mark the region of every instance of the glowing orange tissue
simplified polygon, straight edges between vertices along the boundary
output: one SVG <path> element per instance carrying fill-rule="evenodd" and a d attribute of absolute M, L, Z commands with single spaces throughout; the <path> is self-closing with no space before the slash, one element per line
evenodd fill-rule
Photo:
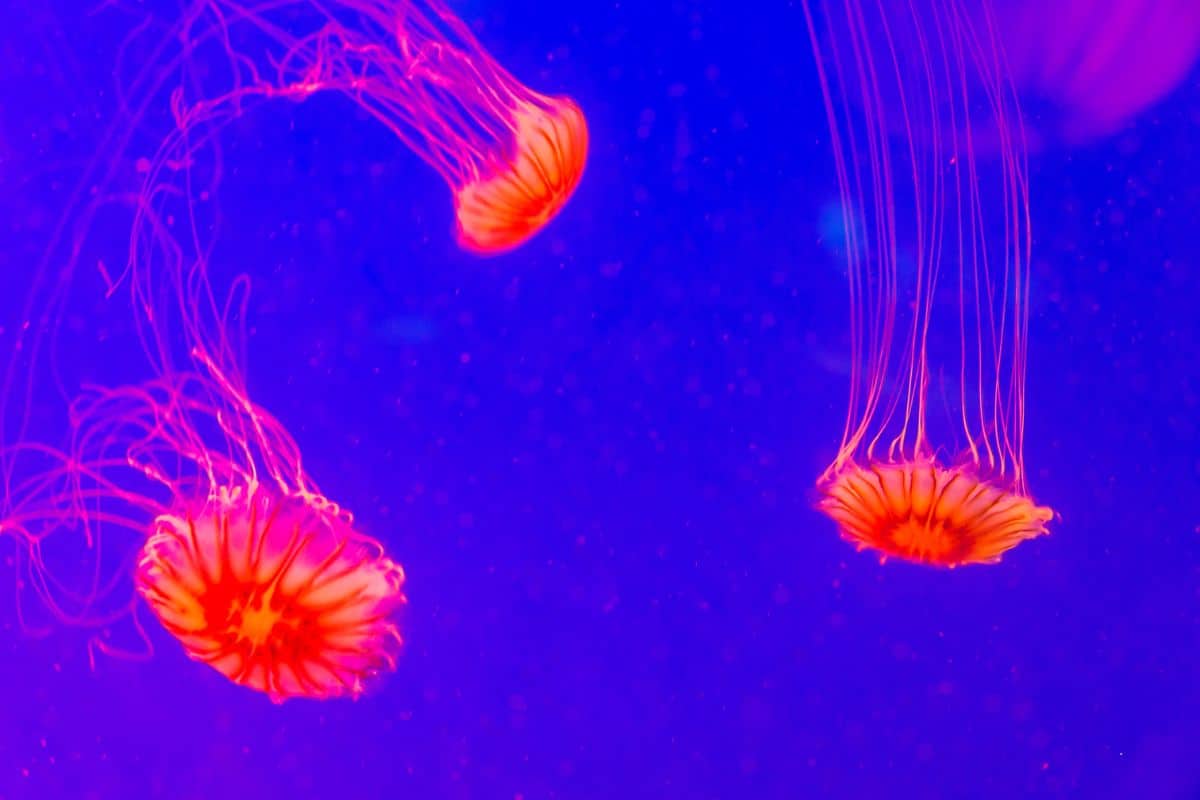
<path fill-rule="evenodd" d="M 582 112 L 570 100 L 562 100 L 547 108 L 528 107 L 517 114 L 512 157 L 498 163 L 495 172 L 458 188 L 455 199 L 460 241 L 468 249 L 486 253 L 511 249 L 527 239 L 543 227 L 565 204 L 582 175 L 587 147 L 587 131 Z"/>
<path fill-rule="evenodd" d="M 157 518 L 140 555 L 135 580 L 137 589 L 164 627 L 180 641 L 190 657 L 213 667 L 234 682 L 263 692 L 275 700 L 299 697 L 320 699 L 361 694 L 370 677 L 395 668 L 394 652 L 401 639 L 390 617 L 402 601 L 403 570 L 386 556 L 354 540 L 345 520 L 318 512 L 303 502 L 273 499 L 265 489 L 250 496 L 238 491 Z"/>
<path fill-rule="evenodd" d="M 969 467 L 944 468 L 932 461 L 926 463 L 872 464 L 868 469 L 849 464 L 824 486 L 819 507 L 837 523 L 844 537 L 857 545 L 915 561 L 947 565 L 998 561 L 1001 555 L 1024 539 L 1044 532 L 1052 513 L 1025 497 L 1004 490 L 976 476 Z"/>

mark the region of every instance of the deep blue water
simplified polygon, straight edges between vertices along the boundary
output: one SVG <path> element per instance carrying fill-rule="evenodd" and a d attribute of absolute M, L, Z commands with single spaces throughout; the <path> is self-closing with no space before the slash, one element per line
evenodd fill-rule
<path fill-rule="evenodd" d="M 834 455 L 846 399 L 844 274 L 820 239 L 836 192 L 803 15 L 790 3 L 475 0 L 461 13 L 488 20 L 483 42 L 519 77 L 539 89 L 573 95 L 588 115 L 593 145 L 585 179 L 561 218 L 520 251 L 483 261 L 456 248 L 446 187 L 385 131 L 334 96 L 255 111 L 228 129 L 221 203 L 229 214 L 216 254 L 252 277 L 250 391 L 297 436 L 308 469 L 408 570 L 403 653 L 397 672 L 359 702 L 273 704 L 188 659 L 155 625 L 150 660 L 102 659 L 89 669 L 84 637 L 65 629 L 34 638 L 17 626 L 10 598 L 2 601 L 0 798 L 849 798 L 1200 797 L 1200 537 L 1200 163 L 1195 160 L 1200 74 L 1116 135 L 1083 147 L 1049 149 L 1031 158 L 1035 245 L 1026 454 L 1033 492 L 1060 514 L 1050 536 L 1019 546 L 998 566 L 936 572 L 855 553 L 813 507 L 812 482 Z M 0 40 L 0 306 L 10 342 L 30 275 L 77 171 L 113 109 L 113 64 L 134 12 L 18 0 Z M 82 344 L 74 373 L 106 384 L 138 379 L 138 361 L 88 360 L 86 349 L 130 332 L 88 268 L 77 288 L 96 308 L 69 321 Z M 93 246 L 119 253 L 125 231 L 114 225 Z"/>

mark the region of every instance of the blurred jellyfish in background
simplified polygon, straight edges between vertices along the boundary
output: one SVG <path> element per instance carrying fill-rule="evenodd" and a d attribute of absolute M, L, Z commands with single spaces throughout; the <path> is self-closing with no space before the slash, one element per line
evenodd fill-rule
<path fill-rule="evenodd" d="M 1002 44 L 1012 79 L 1020 95 L 1031 145 L 1060 141 L 1069 145 L 1113 134 L 1165 97 L 1195 70 L 1200 54 L 1200 4 L 1192 0 L 1056 0 L 1051 4 L 1040 0 L 994 0 L 995 28 Z"/>
<path fill-rule="evenodd" d="M 1015 91 L 1021 114 L 1020 132 L 1029 150 L 1086 144 L 1117 132 L 1165 97 L 1195 71 L 1200 57 L 1200 4 L 1189 0 L 1057 0 L 1053 4 L 1034 0 L 940 0 L 930 3 L 911 3 L 906 0 L 882 0 L 877 4 L 880 15 L 911 15 L 926 33 L 912 45 L 933 55 L 953 37 L 965 34 L 963 55 L 967 66 L 983 42 L 990 42 Z M 969 74 L 953 100 L 958 106 L 954 127 L 936 131 L 920 129 L 925 121 L 905 112 L 905 100 L 890 86 L 876 86 L 873 113 L 881 114 L 891 135 L 919 134 L 914 141 L 927 145 L 933 137 L 960 136 L 970 127 L 974 152 L 981 157 L 1003 155 L 1004 147 L 989 116 L 995 88 Z M 874 69 L 886 68 L 897 55 L 885 29 L 861 29 L 862 21 L 847 13 L 826 28 L 823 47 L 849 67 L 857 36 L 860 52 L 870 54 Z M 964 20 L 957 33 L 943 23 L 951 5 Z M 930 64 L 935 69 L 961 72 L 962 65 L 944 61 Z M 846 99 L 862 109 L 858 90 Z M 950 98 L 932 98 L 933 102 L 946 103 Z"/>

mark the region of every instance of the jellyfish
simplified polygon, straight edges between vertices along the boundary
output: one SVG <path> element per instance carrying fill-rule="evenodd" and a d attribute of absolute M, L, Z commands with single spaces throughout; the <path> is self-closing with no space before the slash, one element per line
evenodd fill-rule
<path fill-rule="evenodd" d="M 586 160 L 588 137 L 584 115 L 570 98 L 541 95 L 518 82 L 481 46 L 468 27 L 439 0 L 341 0 L 319 31 L 289 44 L 278 73 L 287 92 L 334 89 L 347 94 L 381 121 L 441 175 L 453 192 L 459 239 L 463 247 L 482 254 L 502 252 L 518 246 L 540 230 L 564 206 L 580 180 Z M 261 20 L 279 4 L 266 4 L 256 16 Z M 339 11 L 353 21 L 344 23 L 334 18 Z"/>
<path fill-rule="evenodd" d="M 919 10 L 905 3 L 808 2 L 804 6 L 824 100 L 845 232 L 843 247 L 849 278 L 851 382 L 847 414 L 836 456 L 817 482 L 818 506 L 851 544 L 880 554 L 935 566 L 993 563 L 1018 543 L 1045 534 L 1053 511 L 1031 499 L 1024 460 L 1025 372 L 1028 359 L 1030 236 L 1029 184 L 1019 105 L 991 16 L 973 14 L 964 0 L 947 0 Z M 1001 158 L 979 159 L 975 134 L 981 116 Z M 894 119 L 906 134 L 900 141 L 887 135 Z"/>
<path fill-rule="evenodd" d="M 191 659 L 207 664 L 233 682 L 268 695 L 269 699 L 359 697 L 378 677 L 394 669 L 401 638 L 395 617 L 404 600 L 404 571 L 376 541 L 358 531 L 351 514 L 321 494 L 304 471 L 295 442 L 279 422 L 228 381 L 214 361 L 200 357 L 208 372 L 180 373 L 135 386 L 89 389 L 71 404 L 72 443 L 61 450 L 33 442 L 6 447 L 5 462 L 20 479 L 9 483 L 0 532 L 21 543 L 23 583 L 60 622 L 92 630 L 91 649 L 114 656 L 130 652 L 113 631 L 128 621 L 149 648 L 134 592 Z M 66 574 L 51 567 L 45 553 L 66 535 L 88 545 L 93 567 Z M 132 540 L 135 557 L 113 559 L 108 550 Z"/>
<path fill-rule="evenodd" d="M 391 131 L 446 181 L 453 195 L 458 241 L 464 249 L 485 256 L 515 249 L 539 232 L 563 209 L 582 178 L 588 151 L 588 130 L 583 112 L 570 97 L 543 95 L 522 84 L 485 50 L 468 27 L 440 0 L 342 0 L 320 4 L 299 0 L 241 3 L 224 0 L 205 0 L 176 32 L 193 52 L 179 57 L 180 64 L 214 41 L 224 48 L 231 78 L 223 88 L 203 87 L 200 97 L 179 93 L 174 102 L 179 134 L 153 163 L 182 163 L 178 150 L 189 146 L 189 131 L 204 122 L 221 124 L 243 113 L 250 100 L 284 97 L 299 102 L 324 91 L 341 93 Z"/>
<path fill-rule="evenodd" d="M 1022 105 L 1021 133 L 1029 150 L 1085 144 L 1117 132 L 1169 94 L 1195 70 L 1200 57 L 1200 6 L 1190 0 L 1060 0 L 1050 15 L 1040 0 L 955 0 L 955 13 L 965 18 L 974 36 L 986 36 Z M 966 70 L 962 75 L 955 130 L 971 127 L 977 156 L 994 156 L 1004 151 L 990 118 L 989 86 L 976 71 Z M 869 47 L 876 65 L 890 64 L 892 40 L 885 28 L 873 26 L 855 33 L 840 21 L 823 31 L 825 51 Z M 940 3 L 910 3 L 905 0 L 881 0 L 879 15 L 908 15 L 928 31 L 930 50 L 938 48 L 937 34 L 945 14 Z M 879 86 L 875 110 L 885 114 L 891 134 L 906 134 L 902 102 L 891 86 Z M 954 135 L 951 130 L 941 130 L 940 136 Z"/>
<path fill-rule="evenodd" d="M 1190 0 L 1068 0 L 1056 3 L 1052 16 L 1038 0 L 1013 0 L 995 5 L 995 25 L 1013 81 L 1029 111 L 1037 113 L 1027 125 L 1031 139 L 1083 142 L 1111 134 L 1170 93 L 1195 67 L 1200 55 L 1200 6 Z"/>

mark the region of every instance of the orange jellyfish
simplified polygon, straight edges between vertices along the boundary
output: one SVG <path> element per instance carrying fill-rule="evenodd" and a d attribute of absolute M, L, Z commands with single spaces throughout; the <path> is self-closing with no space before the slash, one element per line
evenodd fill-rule
<path fill-rule="evenodd" d="M 299 101 L 319 92 L 341 92 L 385 125 L 448 183 L 453 195 L 459 242 L 466 249 L 483 255 L 515 249 L 545 227 L 564 207 L 581 179 L 587 157 L 588 133 L 584 114 L 571 98 L 546 96 L 523 85 L 500 65 L 441 0 L 346 0 L 317 4 L 301 0 L 237 3 L 226 0 L 207 0 L 200 13 L 178 32 L 192 50 L 217 40 L 226 48 L 233 82 L 222 90 L 206 89 L 202 97 L 176 97 L 176 118 L 183 133 L 198 122 L 235 117 L 251 97 L 283 97 Z M 159 154 L 180 164 L 178 152 Z M 240 43 L 247 39 L 258 42 L 252 47 Z M 232 35 L 249 30 L 252 36 Z"/>
<path fill-rule="evenodd" d="M 1045 533 L 1053 512 L 1030 499 L 1024 462 L 1025 374 L 1028 350 L 1031 235 L 1028 178 L 1019 108 L 990 14 L 975 16 L 962 0 L 950 0 L 921 11 L 906 3 L 809 2 L 804 8 L 823 90 L 846 233 L 844 248 L 849 276 L 851 380 L 848 412 L 838 453 L 818 482 L 819 508 L 835 521 L 842 536 L 857 547 L 925 564 L 944 566 L 994 562 L 1019 543 Z M 991 140 L 1000 144 L 1001 158 L 983 163 L 974 134 L 980 113 L 986 116 Z M 887 137 L 892 121 L 899 119 L 906 135 L 897 140 Z"/>
<path fill-rule="evenodd" d="M 296 89 L 335 89 L 346 93 L 383 122 L 444 177 L 453 191 L 460 243 L 466 248 L 484 254 L 513 249 L 541 229 L 566 203 L 582 176 L 588 145 L 586 122 L 578 106 L 567 97 L 548 97 L 523 86 L 495 60 L 441 0 L 342 0 L 331 5 L 353 21 L 342 23 L 334 12 L 318 32 L 289 44 L 279 74 Z M 273 13 L 280 3 L 269 3 L 255 15 L 262 19 Z"/>
<path fill-rule="evenodd" d="M 280 423 L 246 397 L 212 361 L 199 356 L 209 372 L 180 373 L 136 387 L 90 390 L 72 404 L 72 444 L 62 450 L 25 442 L 4 451 L 8 488 L 0 530 L 23 544 L 23 580 L 60 622 L 96 630 L 90 644 L 102 653 L 119 654 L 124 646 L 114 632 L 126 620 L 149 647 L 133 596 L 125 596 L 123 575 L 104 571 L 114 559 L 109 549 L 131 541 L 138 544 L 132 584 L 155 616 L 192 659 L 208 664 L 233 682 L 260 691 L 276 702 L 299 697 L 318 699 L 361 695 L 374 678 L 393 669 L 401 639 L 394 616 L 403 602 L 404 573 L 377 542 L 357 531 L 351 515 L 323 496 L 303 470 L 296 445 Z M 94 566 L 68 577 L 55 571 L 43 555 L 58 537 L 83 534 Z"/>

